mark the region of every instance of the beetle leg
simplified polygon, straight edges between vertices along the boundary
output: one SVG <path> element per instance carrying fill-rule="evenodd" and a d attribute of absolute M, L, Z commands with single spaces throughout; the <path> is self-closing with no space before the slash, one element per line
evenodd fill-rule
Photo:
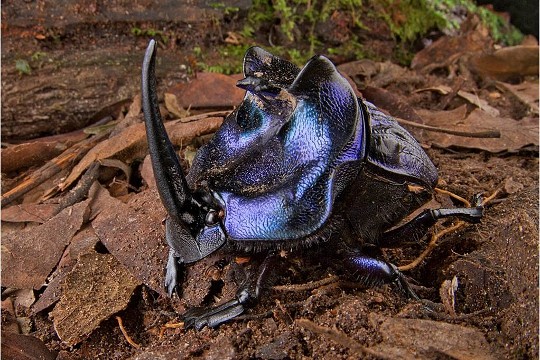
<path fill-rule="evenodd" d="M 479 223 L 483 215 L 483 207 L 481 203 L 482 199 L 478 195 L 474 200 L 473 207 L 467 208 L 451 208 L 427 209 L 408 222 L 401 226 L 386 232 L 379 238 L 378 245 L 381 247 L 389 248 L 402 246 L 406 242 L 416 241 L 425 235 L 429 229 L 440 219 L 451 217 L 456 217 L 470 223 Z"/>
<path fill-rule="evenodd" d="M 370 287 L 375 286 L 379 286 L 386 283 L 390 283 L 395 284 L 407 294 L 411 298 L 418 300 L 419 298 L 412 289 L 402 273 L 398 270 L 396 266 L 387 262 L 359 253 L 353 253 L 345 257 L 346 263 L 353 271 L 353 276 L 359 281 Z"/>
<path fill-rule="evenodd" d="M 199 330 L 205 326 L 211 327 L 215 327 L 241 314 L 245 311 L 245 307 L 254 305 L 258 300 L 262 291 L 269 287 L 269 279 L 275 267 L 275 262 L 279 256 L 272 253 L 267 255 L 262 263 L 257 268 L 247 272 L 246 277 L 239 288 L 234 299 L 214 307 L 205 307 L 191 308 L 183 315 L 184 321 L 184 328 L 188 329 L 192 327 Z"/>

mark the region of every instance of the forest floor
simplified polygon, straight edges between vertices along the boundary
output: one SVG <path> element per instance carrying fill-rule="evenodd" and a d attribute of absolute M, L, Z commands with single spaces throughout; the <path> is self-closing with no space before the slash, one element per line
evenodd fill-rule
<path fill-rule="evenodd" d="M 195 46 L 209 65 L 220 60 L 214 46 L 238 26 L 219 18 L 219 10 L 192 5 L 180 9 L 165 1 L 152 12 L 146 4 L 127 9 L 123 4 L 77 7 L 78 1 L 67 1 L 61 6 L 5 1 L 2 8 L 2 357 L 16 359 L 165 359 L 188 358 L 219 359 L 381 358 L 388 359 L 538 359 L 538 44 L 533 41 L 511 48 L 496 48 L 482 27 L 470 19 L 459 34 L 444 36 L 416 54 L 411 66 L 361 59 L 340 63 L 338 69 L 353 82 L 362 96 L 396 118 L 415 136 L 438 168 L 440 190 L 430 206 L 466 206 L 447 192 L 468 200 L 481 193 L 486 202 L 481 224 L 469 225 L 450 220 L 439 223 L 425 239 L 409 247 L 382 250 L 381 256 L 401 268 L 422 300 L 410 300 L 395 286 L 368 288 L 339 277 L 340 270 L 324 262 L 325 244 L 285 254 L 275 285 L 247 313 L 215 329 L 183 330 L 180 315 L 188 307 L 228 300 L 235 292 L 235 266 L 221 261 L 230 255 L 217 253 L 190 267 L 180 298 L 169 298 L 163 290 L 163 273 L 168 251 L 164 238 L 164 211 L 157 193 L 148 157 L 139 94 L 140 66 L 150 35 L 132 29 L 159 28 L 168 33 L 168 42 L 160 42 L 157 65 L 158 89 L 167 129 L 185 165 L 244 95 L 234 85 L 240 77 L 197 71 Z M 396 40 L 381 34 L 370 45 L 384 57 Z M 426 257 L 409 266 L 424 252 L 431 240 L 438 240 Z M 182 24 L 169 19 L 182 16 Z"/>

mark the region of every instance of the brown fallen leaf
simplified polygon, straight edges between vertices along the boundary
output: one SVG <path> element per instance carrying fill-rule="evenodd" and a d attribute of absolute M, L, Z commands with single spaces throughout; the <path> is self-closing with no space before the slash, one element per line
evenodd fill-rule
<path fill-rule="evenodd" d="M 462 107 L 449 111 L 440 111 L 418 110 L 418 114 L 424 119 L 426 125 L 445 127 L 452 128 L 458 131 L 469 132 L 476 132 L 484 130 L 498 130 L 501 134 L 500 138 L 475 138 L 463 137 L 435 132 L 425 132 L 422 141 L 434 144 L 440 147 L 446 148 L 454 146 L 462 148 L 483 150 L 495 153 L 506 151 L 510 151 L 517 150 L 527 145 L 539 145 L 538 132 L 539 128 L 538 123 L 538 118 L 523 119 L 518 121 L 509 118 L 493 117 L 479 109 L 475 109 L 465 118 L 466 110 L 464 104 Z"/>
<path fill-rule="evenodd" d="M 217 73 L 197 73 L 197 77 L 188 83 L 181 83 L 165 91 L 175 95 L 178 101 L 178 105 L 184 109 L 217 108 L 231 108 L 238 105 L 244 97 L 245 91 L 236 86 L 237 81 L 244 77 L 241 75 L 236 75 L 230 76 Z"/>
<path fill-rule="evenodd" d="M 520 45 L 518 46 L 508 47 L 502 48 L 490 54 L 484 53 L 479 53 L 472 55 L 469 61 L 471 68 L 477 73 L 484 77 L 488 77 L 496 80 L 505 81 L 518 78 L 529 75 L 538 76 L 539 68 L 539 46 L 524 46 Z"/>
<path fill-rule="evenodd" d="M 2 274 L 2 286 L 11 287 L 20 289 L 29 288 L 38 289 L 43 286 L 48 276 L 57 264 L 61 257 L 65 247 L 84 222 L 89 200 L 87 200 L 67 208 L 43 224 L 39 226 L 8 234 L 2 239 L 2 260 L 1 264 Z"/>
<path fill-rule="evenodd" d="M 32 172 L 26 177 L 14 188 L 2 194 L 1 199 L 1 206 L 3 207 L 55 176 L 63 170 L 70 168 L 86 154 L 91 148 L 108 134 L 107 132 L 103 132 L 98 135 L 86 139 L 74 145 L 38 169 Z"/>
<path fill-rule="evenodd" d="M 2 173 L 8 173 L 33 166 L 38 166 L 59 155 L 68 148 L 76 143 L 88 137 L 82 130 L 77 132 L 35 139 L 24 143 L 9 146 L 1 150 L 0 155 L 2 159 L 1 166 Z"/>
<path fill-rule="evenodd" d="M 2 331 L 1 351 L 3 359 L 18 360 L 29 360 L 33 359 L 48 360 L 52 360 L 56 359 L 57 353 L 48 349 L 46 345 L 39 339 L 33 336 L 10 333 Z"/>
<path fill-rule="evenodd" d="M 437 68 L 446 67 L 454 62 L 467 53 L 480 51 L 491 48 L 492 41 L 489 36 L 487 29 L 484 28 L 477 17 L 471 17 L 462 24 L 459 36 L 443 36 L 416 54 L 411 63 L 411 69 L 422 70 L 420 71 L 429 72 Z"/>
<path fill-rule="evenodd" d="M 62 341 L 70 346 L 75 345 L 83 340 L 97 328 L 101 322 L 119 311 L 125 309 L 135 289 L 140 283 L 110 254 L 101 254 L 93 252 L 80 256 L 77 264 L 66 277 L 62 287 L 62 295 L 60 301 L 51 313 L 55 330 Z"/>
<path fill-rule="evenodd" d="M 479 98 L 477 95 L 462 90 L 458 90 L 457 95 L 468 101 L 472 104 L 483 110 L 492 116 L 499 116 L 500 113 L 499 110 L 489 105 L 487 101 Z M 452 88 L 448 86 L 442 85 L 433 87 L 425 88 L 417 90 L 414 92 L 431 91 L 436 91 L 444 95 L 450 94 L 452 92 Z"/>
<path fill-rule="evenodd" d="M 168 255 L 168 249 L 164 241 L 164 228 L 161 223 L 166 214 L 156 191 L 147 190 L 136 195 L 126 204 L 112 197 L 105 195 L 100 206 L 102 210 L 92 224 L 100 240 L 115 257 L 140 281 L 155 291 L 165 295 L 163 280 L 163 273 Z"/>
<path fill-rule="evenodd" d="M 497 87 L 504 91 L 510 92 L 515 98 L 528 107 L 531 114 L 536 115 L 540 114 L 539 107 L 539 85 L 538 80 L 534 81 L 525 81 L 519 84 L 515 85 L 510 84 L 502 82 L 497 82 Z"/>
<path fill-rule="evenodd" d="M 2 209 L 1 216 L 1 220 L 5 222 L 32 222 L 43 223 L 52 218 L 57 208 L 57 204 L 45 204 L 27 203 L 23 203 L 25 204 L 16 205 L 5 208 Z"/>
<path fill-rule="evenodd" d="M 52 275 L 46 288 L 32 307 L 32 312 L 36 313 L 46 309 L 59 300 L 62 293 L 61 289 L 61 285 L 66 276 L 70 272 L 77 262 L 78 257 L 82 254 L 88 253 L 94 250 L 99 240 L 90 224 L 87 224 L 73 237 L 69 245 L 65 250 L 57 267 Z"/>
<path fill-rule="evenodd" d="M 119 133 L 130 126 L 139 123 L 143 121 L 141 110 L 142 108 L 141 95 L 137 94 L 133 99 L 129 107 L 127 114 L 124 116 L 120 112 L 120 117 L 117 121 L 117 123 L 114 128 L 111 132 L 111 137 Z"/>
<path fill-rule="evenodd" d="M 178 100 L 175 94 L 170 93 L 166 93 L 164 94 L 165 100 L 165 105 L 167 109 L 171 114 L 177 118 L 184 118 L 188 116 L 189 116 L 189 110 L 186 110 L 183 108 L 178 104 Z"/>
<path fill-rule="evenodd" d="M 440 287 L 439 292 L 440 298 L 445 310 L 447 311 L 447 313 L 453 316 L 456 316 L 455 305 L 455 294 L 458 288 L 459 284 L 458 278 L 455 275 L 451 280 L 447 280 L 443 281 Z"/>
<path fill-rule="evenodd" d="M 148 187 L 152 189 L 156 189 L 156 183 L 152 167 L 150 155 L 147 155 L 144 160 L 141 166 L 141 177 L 143 178 L 144 182 Z"/>
<path fill-rule="evenodd" d="M 380 332 L 383 338 L 383 342 L 369 348 L 380 352 L 393 359 L 426 359 L 445 358 L 460 360 L 486 360 L 497 359 L 492 355 L 492 351 L 482 332 L 473 328 L 436 321 L 419 319 L 387 318 L 380 326 Z"/>

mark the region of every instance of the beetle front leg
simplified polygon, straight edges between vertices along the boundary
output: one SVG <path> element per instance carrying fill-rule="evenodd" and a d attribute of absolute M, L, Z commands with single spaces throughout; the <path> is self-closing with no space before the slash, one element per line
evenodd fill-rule
<path fill-rule="evenodd" d="M 252 268 L 247 270 L 246 277 L 240 286 L 236 294 L 235 298 L 220 305 L 213 307 L 205 307 L 191 308 L 183 315 L 184 321 L 184 328 L 187 329 L 193 327 L 198 330 L 206 326 L 213 328 L 227 321 L 236 317 L 244 312 L 246 306 L 253 306 L 258 300 L 262 291 L 268 288 L 269 279 L 275 267 L 278 256 L 272 253 L 267 255 L 262 263 L 256 269 Z"/>

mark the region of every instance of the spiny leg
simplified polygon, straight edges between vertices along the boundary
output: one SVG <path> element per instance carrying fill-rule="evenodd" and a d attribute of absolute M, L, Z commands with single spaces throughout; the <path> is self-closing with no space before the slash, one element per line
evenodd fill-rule
<path fill-rule="evenodd" d="M 187 329 L 193 327 L 198 330 L 206 326 L 211 327 L 215 327 L 243 313 L 246 307 L 254 305 L 258 300 L 262 291 L 269 287 L 269 279 L 274 269 L 278 256 L 270 252 L 265 258 L 259 266 L 252 266 L 247 270 L 245 279 L 240 286 L 236 294 L 235 298 L 220 305 L 213 307 L 201 307 L 188 309 L 183 316 L 184 320 L 184 328 Z"/>
<path fill-rule="evenodd" d="M 401 226 L 386 232 L 379 238 L 378 246 L 387 248 L 398 247 L 408 242 L 414 242 L 423 237 L 427 232 L 439 219 L 454 217 L 470 223 L 479 223 L 483 215 L 483 210 L 482 199 L 478 194 L 473 198 L 472 207 L 466 208 L 451 208 L 427 209 L 405 224 Z"/>

